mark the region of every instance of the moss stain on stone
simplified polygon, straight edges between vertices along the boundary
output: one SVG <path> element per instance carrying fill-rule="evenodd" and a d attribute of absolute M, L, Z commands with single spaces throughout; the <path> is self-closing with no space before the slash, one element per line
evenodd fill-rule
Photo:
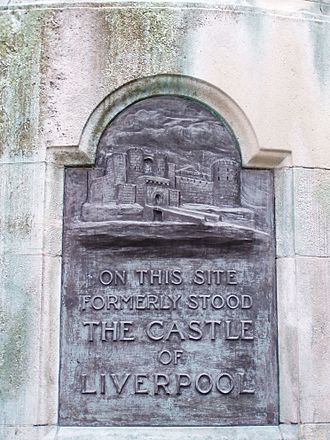
<path fill-rule="evenodd" d="M 330 191 L 330 181 L 322 181 L 318 186 L 316 192 L 316 199 L 324 212 L 326 217 L 326 221 L 329 222 L 329 227 L 330 225 L 330 197 L 329 199 Z"/>
<path fill-rule="evenodd" d="M 2 222 L 0 218 L 0 229 L 6 232 L 4 234 L 15 234 L 16 238 L 20 238 L 21 239 L 29 235 L 32 229 L 32 218 L 30 214 L 26 213 L 21 215 L 17 213 L 14 218 L 9 218 Z"/>
<path fill-rule="evenodd" d="M 250 0 L 248 5 L 256 10 L 252 13 L 252 12 L 243 15 L 246 28 L 250 39 L 250 43 L 252 48 L 251 53 L 255 53 L 258 57 L 262 51 L 263 46 L 265 41 L 265 37 L 269 28 L 265 27 L 266 21 L 265 17 L 262 13 L 258 8 L 256 0 Z"/>
<path fill-rule="evenodd" d="M 15 316 L 11 316 L 4 310 L 0 311 L 0 336 L 2 349 L 0 353 L 0 401 L 9 394 L 14 395 L 17 389 L 25 383 L 28 369 L 27 362 L 27 346 L 28 340 L 29 324 L 25 307 L 23 307 Z"/>
<path fill-rule="evenodd" d="M 185 25 L 183 21 L 183 12 L 166 9 L 146 8 L 117 9 L 103 12 L 103 30 L 106 40 L 108 57 L 106 61 L 106 70 L 112 83 L 118 78 L 124 80 L 128 81 L 143 76 L 169 72 L 176 73 L 182 70 L 185 60 L 181 53 L 184 46 L 179 42 L 185 38 Z"/>
<path fill-rule="evenodd" d="M 12 406 L 19 395 L 19 391 L 29 383 L 30 373 L 34 367 L 31 363 L 31 355 L 36 341 L 32 341 L 35 322 L 33 315 L 35 316 L 37 303 L 35 297 L 40 279 L 40 275 L 37 270 L 39 266 L 39 260 L 29 258 L 22 256 L 8 255 L 5 257 L 0 255 L 0 288 L 2 294 L 0 298 L 0 407 L 7 408 L 3 401 L 10 401 Z M 35 363 L 36 359 L 32 359 L 32 363 Z"/>
<path fill-rule="evenodd" d="M 43 12 L 35 10 L 31 11 L 3 11 L 0 15 L 0 135 L 0 155 L 4 155 L 8 158 L 22 157 L 27 158 L 33 155 L 38 145 L 37 138 L 39 107 L 39 63 L 42 40 L 40 39 L 42 23 L 41 19 Z"/>
<path fill-rule="evenodd" d="M 329 81 L 330 69 L 330 59 L 329 55 L 330 51 L 330 31 L 328 22 L 315 22 L 310 23 L 310 32 L 313 50 L 314 60 L 314 64 L 315 70 L 318 76 L 321 87 L 326 86 Z"/>

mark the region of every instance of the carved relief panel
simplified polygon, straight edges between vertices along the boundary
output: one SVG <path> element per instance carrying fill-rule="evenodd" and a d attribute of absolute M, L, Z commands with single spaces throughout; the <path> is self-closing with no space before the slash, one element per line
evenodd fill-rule
<path fill-rule="evenodd" d="M 223 121 L 199 103 L 179 97 L 163 97 L 148 98 L 127 108 L 108 127 L 101 137 L 94 168 L 66 168 L 64 227 L 60 393 L 60 423 L 64 425 L 116 426 L 141 425 L 192 426 L 215 425 L 277 424 L 278 420 L 276 345 L 275 272 L 273 210 L 273 177 L 271 171 L 242 169 L 238 145 Z"/>

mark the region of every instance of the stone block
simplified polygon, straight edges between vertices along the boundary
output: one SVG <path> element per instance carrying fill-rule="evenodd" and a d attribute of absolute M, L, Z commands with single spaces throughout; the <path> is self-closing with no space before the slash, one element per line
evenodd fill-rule
<path fill-rule="evenodd" d="M 46 426 L 18 426 L 14 427 L 4 426 L 0 426 L 0 438 L 3 440 L 44 440 L 49 433 L 55 428 Z"/>
<path fill-rule="evenodd" d="M 44 225 L 43 229 L 44 233 L 43 251 L 46 255 L 53 256 L 59 256 L 62 252 L 62 233 L 63 211 L 63 203 L 64 168 L 47 162 L 46 168 L 45 181 L 46 181 L 45 190 L 44 213 Z"/>
<path fill-rule="evenodd" d="M 293 202 L 294 206 L 295 242 L 295 251 L 297 255 L 306 256 L 319 256 L 323 257 L 330 256 L 330 170 L 296 168 L 293 173 L 294 177 L 294 198 Z"/>
<path fill-rule="evenodd" d="M 276 207 L 276 221 L 277 255 L 279 257 L 292 256 L 296 255 L 303 256 L 318 256 L 325 257 L 330 256 L 330 170 L 298 168 L 286 168 L 275 171 Z"/>
<path fill-rule="evenodd" d="M 329 440 L 330 438 L 330 424 L 305 424 L 307 425 L 302 425 L 300 429 L 300 437 L 298 437 L 302 440 Z"/>
<path fill-rule="evenodd" d="M 297 423 L 299 419 L 299 366 L 298 325 L 298 311 L 295 285 L 296 279 L 295 258 L 281 258 L 277 260 L 277 296 L 278 320 L 279 366 L 280 414 L 280 423 Z"/>
<path fill-rule="evenodd" d="M 0 424 L 15 426 L 24 425 L 38 425 L 55 424 L 57 419 L 57 403 L 59 332 L 60 284 L 61 258 L 26 255 L 11 255 L 1 256 L 0 273 L 1 308 L 0 321 L 0 333 L 2 350 L 0 356 L 0 406 L 2 410 L 0 416 Z"/>
<path fill-rule="evenodd" d="M 279 427 L 279 429 L 282 435 L 282 440 L 298 440 L 299 436 L 299 430 L 298 425 L 294 424 L 280 424 Z"/>
<path fill-rule="evenodd" d="M 299 373 L 300 419 L 302 423 L 330 423 L 330 377 L 329 373 L 330 357 L 329 343 L 330 325 L 329 317 L 330 313 L 330 258 L 296 257 L 296 306 L 298 310 L 298 317 L 296 323 L 299 334 Z M 291 350 L 295 349 L 291 345 Z"/>
<path fill-rule="evenodd" d="M 1 179 L 0 184 L 0 224 L 1 230 L 0 247 L 0 251 L 18 254 L 41 254 L 43 249 L 44 197 L 45 166 L 42 162 L 38 164 L 0 164 Z"/>
<path fill-rule="evenodd" d="M 293 179 L 293 168 L 275 169 L 275 212 L 276 234 L 276 251 L 277 257 L 293 257 L 295 252 L 294 247 L 294 239 L 295 229 L 294 222 L 294 202 Z"/>
<path fill-rule="evenodd" d="M 43 261 L 43 274 L 42 281 L 43 285 L 40 308 L 40 346 L 38 379 L 39 389 L 39 401 L 37 417 L 37 423 L 40 425 L 56 425 L 58 417 L 58 375 L 60 362 L 59 357 L 60 331 L 60 311 L 61 289 L 61 277 L 62 261 L 61 257 L 44 256 Z"/>
<path fill-rule="evenodd" d="M 80 427 L 76 428 L 65 427 L 61 427 L 55 436 L 53 432 L 44 440 L 113 440 L 111 439 L 125 440 L 219 440 L 294 440 L 290 438 L 283 437 L 279 428 L 275 426 L 247 426 L 245 427 L 206 427 L 202 428 L 196 427 L 148 427 L 94 428 L 84 428 Z"/>
<path fill-rule="evenodd" d="M 37 420 L 39 393 L 39 374 L 41 299 L 43 263 L 41 256 L 25 255 L 7 255 L 1 257 L 0 272 L 1 309 L 0 322 L 1 349 L 0 362 L 0 404 L 1 410 L 0 423 L 5 425 L 36 424 Z"/>

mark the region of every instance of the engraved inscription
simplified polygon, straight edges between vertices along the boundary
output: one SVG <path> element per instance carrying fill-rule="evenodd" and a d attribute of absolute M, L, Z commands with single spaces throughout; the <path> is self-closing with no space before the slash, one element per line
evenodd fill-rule
<path fill-rule="evenodd" d="M 194 377 L 185 373 L 178 373 L 171 375 L 162 373 L 146 374 L 100 374 L 99 377 L 92 375 L 81 374 L 81 394 L 109 394 L 119 395 L 126 391 L 131 394 L 140 394 L 157 395 L 162 394 L 174 396 L 180 396 L 184 391 L 184 389 L 191 388 L 196 392 L 202 395 L 213 393 L 218 393 L 221 395 L 228 395 L 236 391 L 236 395 L 250 394 L 254 394 L 256 390 L 245 388 L 245 377 L 243 373 L 236 373 L 220 372 L 213 377 L 207 373 L 201 373 Z M 169 363 L 161 363 L 165 366 Z"/>
<path fill-rule="evenodd" d="M 66 168 L 63 255 L 63 278 L 61 326 L 60 423 L 65 425 L 88 426 L 168 426 L 265 425 L 278 423 L 276 347 L 276 321 L 274 275 L 273 179 L 271 171 L 243 169 L 236 141 L 224 122 L 200 104 L 180 97 L 154 97 L 134 104 L 119 115 L 103 133 L 98 148 L 95 166 L 88 168 Z"/>

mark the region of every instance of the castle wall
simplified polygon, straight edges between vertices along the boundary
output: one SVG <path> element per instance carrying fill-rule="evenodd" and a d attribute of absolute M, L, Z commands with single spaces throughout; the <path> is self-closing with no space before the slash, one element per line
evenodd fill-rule
<path fill-rule="evenodd" d="M 169 189 L 169 205 L 174 207 L 178 207 L 180 204 L 180 191 L 178 190 L 173 189 Z"/>
<path fill-rule="evenodd" d="M 130 183 L 135 183 L 137 178 L 142 175 L 143 175 L 144 171 L 144 154 L 142 149 L 138 148 L 130 148 L 127 152 L 127 182 Z"/>
<path fill-rule="evenodd" d="M 134 204 L 136 200 L 136 185 L 130 184 L 120 184 L 118 185 L 117 186 L 117 204 Z"/>
<path fill-rule="evenodd" d="M 90 203 L 102 203 L 103 199 L 103 197 L 102 193 L 98 189 L 101 185 L 102 184 L 98 184 L 104 177 L 104 173 L 103 169 L 99 168 L 94 168 L 90 170 L 89 169 L 87 174 L 88 188 L 87 201 Z"/>
<path fill-rule="evenodd" d="M 213 191 L 213 183 L 211 182 L 180 176 L 176 176 L 176 187 L 181 193 L 181 203 L 197 203 L 212 204 L 213 202 L 212 189 Z"/>
<path fill-rule="evenodd" d="M 127 178 L 126 173 L 126 154 L 122 153 L 113 153 L 111 158 L 112 160 L 112 167 L 111 172 L 113 172 L 114 176 L 114 184 L 116 185 L 120 183 L 125 183 Z"/>
<path fill-rule="evenodd" d="M 168 175 L 168 170 L 167 159 L 165 155 L 160 154 L 156 154 L 154 158 L 154 172 L 155 176 L 163 177 L 167 177 Z"/>
<path fill-rule="evenodd" d="M 145 205 L 146 195 L 146 184 L 144 176 L 140 176 L 136 181 L 136 203 L 137 203 L 141 205 Z"/>
<path fill-rule="evenodd" d="M 168 163 L 168 177 L 170 181 L 170 187 L 173 188 L 175 187 L 176 181 L 176 175 L 175 173 L 176 169 L 176 165 L 173 163 Z"/>

